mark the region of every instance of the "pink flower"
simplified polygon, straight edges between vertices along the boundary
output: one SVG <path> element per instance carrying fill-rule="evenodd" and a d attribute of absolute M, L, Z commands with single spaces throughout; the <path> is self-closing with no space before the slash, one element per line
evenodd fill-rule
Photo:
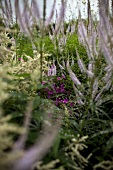
<path fill-rule="evenodd" d="M 42 84 L 44 85 L 45 83 L 43 80 Z"/>
<path fill-rule="evenodd" d="M 50 117 L 51 119 L 52 115 L 51 113 L 50 113 L 48 113 L 48 117 Z"/>
<path fill-rule="evenodd" d="M 51 68 L 49 68 L 48 71 L 47 76 L 51 76 Z"/>
<path fill-rule="evenodd" d="M 62 74 L 62 78 L 65 79 L 66 78 L 64 74 Z"/>
<path fill-rule="evenodd" d="M 62 79 L 59 77 L 57 77 L 58 82 L 60 80 Z"/>
<path fill-rule="evenodd" d="M 18 61 L 24 62 L 25 61 L 21 58 L 18 58 Z"/>

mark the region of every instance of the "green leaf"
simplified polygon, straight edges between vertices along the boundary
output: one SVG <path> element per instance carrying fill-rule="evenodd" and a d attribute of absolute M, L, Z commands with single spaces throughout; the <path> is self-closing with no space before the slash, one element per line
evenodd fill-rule
<path fill-rule="evenodd" d="M 40 96 L 37 96 L 34 98 L 33 107 L 35 109 L 40 106 L 41 102 L 41 100 Z"/>
<path fill-rule="evenodd" d="M 107 142 L 105 152 L 106 152 L 113 147 L 113 135 Z"/>
<path fill-rule="evenodd" d="M 20 77 L 26 78 L 31 76 L 29 75 L 31 74 L 26 73 L 22 73 L 24 74 L 15 74 L 15 76 Z"/>
<path fill-rule="evenodd" d="M 63 127 L 60 132 L 60 138 L 62 139 L 66 139 L 67 140 L 72 138 L 73 134 L 73 130 L 71 129 L 66 129 L 68 128 L 63 129 Z"/>
<path fill-rule="evenodd" d="M 61 139 L 59 135 L 58 134 L 54 143 L 53 149 L 53 153 L 56 158 L 58 154 L 59 149 L 58 151 L 59 148 Z"/>
<path fill-rule="evenodd" d="M 38 135 L 37 131 L 31 131 L 28 136 L 28 141 L 33 144 L 36 140 Z"/>
<path fill-rule="evenodd" d="M 13 119 L 14 118 L 23 117 L 23 114 L 19 112 L 14 111 L 16 112 L 13 111 L 11 115 Z"/>
<path fill-rule="evenodd" d="M 40 110 L 35 110 L 33 113 L 33 119 L 36 119 L 37 121 L 42 122 L 44 115 L 42 111 Z"/>
<path fill-rule="evenodd" d="M 100 135 L 102 135 L 102 136 L 109 133 L 112 133 L 112 129 L 110 128 L 102 131 L 98 131 L 100 132 L 94 134 L 92 137 L 92 138 L 96 137 Z"/>
<path fill-rule="evenodd" d="M 71 124 L 75 127 L 77 131 L 79 131 L 79 127 L 80 128 L 78 123 L 74 120 L 70 120 L 70 124 Z"/>

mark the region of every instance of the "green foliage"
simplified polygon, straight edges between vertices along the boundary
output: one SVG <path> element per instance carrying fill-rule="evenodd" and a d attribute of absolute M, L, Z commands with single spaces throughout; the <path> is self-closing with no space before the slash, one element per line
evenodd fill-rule
<path fill-rule="evenodd" d="M 46 35 L 42 41 L 40 33 L 32 43 L 31 42 L 30 38 L 20 33 L 19 28 L 15 26 L 16 33 L 12 31 L 15 39 L 15 43 L 8 51 L 7 47 L 8 43 L 12 43 L 6 32 L 2 28 L 0 36 L 2 41 L 1 46 L 1 53 L 0 78 L 0 117 L 1 115 L 0 124 L 0 153 L 2 158 L 0 161 L 0 166 L 3 170 L 8 168 L 5 164 L 9 166 L 12 161 L 15 161 L 14 154 L 10 151 L 13 147 L 19 134 L 25 133 L 23 128 L 19 128 L 24 126 L 25 115 L 27 110 L 31 109 L 32 116 L 30 121 L 28 124 L 29 132 L 26 131 L 27 137 L 26 142 L 24 147 L 27 149 L 34 145 L 40 135 L 44 133 L 42 128 L 47 126 L 52 127 L 52 123 L 54 124 L 61 121 L 61 126 L 54 142 L 53 146 L 49 151 L 47 155 L 43 158 L 42 162 L 37 162 L 34 166 L 37 170 L 52 169 L 57 169 L 62 170 L 67 169 L 71 170 L 74 169 L 78 170 L 87 169 L 106 169 L 107 167 L 112 168 L 112 159 L 111 159 L 113 148 L 113 135 L 112 137 L 113 127 L 112 105 L 113 103 L 112 88 L 105 89 L 106 85 L 105 78 L 105 70 L 107 65 L 103 55 L 94 56 L 93 62 L 88 56 L 87 49 L 79 43 L 78 36 L 76 33 L 68 36 L 66 44 L 62 52 L 57 51 L 54 46 L 48 35 Z M 53 82 L 58 87 L 60 87 L 61 83 L 64 83 L 66 93 L 53 93 L 51 98 L 47 99 L 47 96 L 44 92 L 45 88 L 52 89 Z M 50 65 L 53 59 L 55 59 L 55 64 L 57 68 L 57 75 L 47 77 L 48 65 Z M 59 97 L 63 99 L 68 98 L 68 102 L 55 105 L 55 99 Z M 93 70 L 88 73 L 88 65 L 93 63 Z M 43 41 L 43 52 L 41 57 L 40 42 Z M 41 84 L 40 77 L 41 73 L 45 82 L 45 85 Z M 58 80 L 63 72 L 66 79 Z M 32 44 L 34 42 L 36 49 L 34 52 Z M 41 71 L 41 64 L 40 60 L 42 56 L 42 74 Z M 29 107 L 29 101 L 32 101 L 32 107 Z M 39 96 L 38 92 L 44 93 Z M 36 31 L 33 35 L 36 35 Z M 20 152 L 17 157 L 21 154 Z"/>
<path fill-rule="evenodd" d="M 75 48 L 77 48 L 79 53 L 81 57 L 83 57 L 87 56 L 86 50 L 83 46 L 83 45 L 80 44 L 78 39 L 78 35 L 74 33 L 74 34 L 71 35 L 67 40 L 66 48 L 67 52 L 71 55 L 76 55 L 76 51 Z"/>
<path fill-rule="evenodd" d="M 18 59 L 21 58 L 23 58 L 26 62 L 26 58 L 25 55 L 29 56 L 33 58 L 33 51 L 32 44 L 30 39 L 31 38 L 26 36 L 23 34 L 19 34 L 21 35 L 17 35 L 16 42 L 16 55 Z"/>
<path fill-rule="evenodd" d="M 44 45 L 44 52 L 51 54 L 54 54 L 54 46 L 52 42 L 49 37 L 50 36 L 45 36 L 43 41 Z"/>
<path fill-rule="evenodd" d="M 3 103 L 7 100 L 8 100 L 10 95 L 9 96 L 9 91 L 13 89 L 15 87 L 12 84 L 13 76 L 11 76 L 8 74 L 10 70 L 10 68 L 9 66 L 4 64 L 5 65 L 0 65 L 0 158 L 1 156 L 0 162 L 0 166 L 3 170 L 7 169 L 5 170 L 9 169 L 11 163 L 19 156 L 18 153 L 15 157 L 15 153 L 11 152 L 10 151 L 14 144 L 14 142 L 13 138 L 15 134 L 22 134 L 24 132 L 24 128 L 20 128 L 17 124 L 16 122 L 12 123 L 10 122 L 12 118 L 12 114 L 4 115 L 3 107 Z M 9 149 L 9 153 L 8 151 Z"/>

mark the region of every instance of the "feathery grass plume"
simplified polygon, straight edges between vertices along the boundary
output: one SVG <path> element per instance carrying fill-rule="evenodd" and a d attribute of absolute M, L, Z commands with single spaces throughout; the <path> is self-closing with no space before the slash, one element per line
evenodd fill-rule
<path fill-rule="evenodd" d="M 32 13 L 33 19 L 36 24 L 37 20 L 39 22 L 41 18 L 40 9 L 38 4 L 39 3 L 35 1 L 37 0 L 32 0 L 31 3 L 31 7 L 32 11 L 31 9 Z M 40 24 L 39 25 L 40 27 Z"/>
<path fill-rule="evenodd" d="M 98 92 L 98 82 L 99 84 L 98 78 L 95 78 L 93 85 L 92 98 L 93 100 Z"/>
<path fill-rule="evenodd" d="M 48 19 L 46 17 L 46 0 L 44 0 L 43 3 L 43 8 L 42 21 L 39 22 L 40 25 L 39 26 L 40 31 L 41 35 L 40 48 L 40 55 L 41 53 L 40 62 L 40 66 L 41 66 L 40 68 L 41 72 L 40 77 L 41 83 L 42 81 L 42 66 L 43 50 L 43 40 L 45 35 L 45 31 L 46 31 L 48 25 L 50 24 L 52 23 L 50 23 L 54 14 L 54 12 L 56 1 L 54 1 L 51 12 L 50 11 L 50 15 Z M 55 29 L 55 33 L 56 35 L 59 30 L 61 24 L 64 18 L 65 9 L 66 5 L 66 1 L 64 0 L 62 0 L 61 5 L 60 13 L 59 15 L 59 19 L 57 24 L 57 28 Z M 39 9 L 38 4 L 36 4 L 36 1 L 32 1 L 35 2 L 36 5 L 35 9 L 37 8 L 37 10 Z M 40 15 L 39 12 L 38 10 L 38 17 L 39 15 L 41 16 L 41 13 Z"/>
<path fill-rule="evenodd" d="M 10 94 L 7 92 L 14 88 L 13 85 L 10 84 L 12 80 L 13 82 L 13 76 L 9 75 L 8 73 L 9 73 L 11 68 L 7 65 L 3 64 L 5 65 L 0 65 L 0 158 L 1 156 L 0 163 L 0 168 L 4 170 L 10 169 L 10 166 L 12 162 L 13 161 L 21 154 L 14 155 L 11 150 L 14 143 L 13 139 L 13 135 L 16 134 L 22 134 L 24 132 L 24 128 L 21 128 L 14 124 L 8 122 L 11 120 L 11 115 L 4 116 L 4 112 L 2 106 L 5 101 L 9 98 Z"/>
<path fill-rule="evenodd" d="M 86 47 L 87 52 L 89 59 L 92 59 L 93 61 L 94 57 L 91 49 L 91 46 L 88 41 L 87 32 L 87 31 L 84 24 L 83 23 L 82 21 L 79 25 L 78 29 L 79 31 L 78 32 L 80 33 L 77 33 L 81 36 L 79 37 L 82 37 L 83 42 Z"/>
<path fill-rule="evenodd" d="M 112 68 L 113 63 L 112 52 L 111 50 L 108 46 L 108 41 L 106 41 L 106 37 L 107 38 L 103 31 L 101 30 L 101 26 L 99 29 L 100 36 L 101 46 L 104 53 L 104 56 L 108 65 L 110 65 Z"/>
<path fill-rule="evenodd" d="M 26 151 L 25 152 L 23 156 L 22 156 L 14 162 L 14 165 L 13 169 L 16 170 L 31 170 L 31 169 L 36 163 L 36 162 L 41 160 L 46 154 L 52 145 L 59 130 L 60 126 L 60 118 L 58 122 L 56 121 L 57 122 L 51 122 L 53 121 L 48 118 L 46 118 L 48 119 L 44 121 L 45 123 L 43 125 L 43 134 L 39 136 L 39 137 L 34 145 Z M 54 123 L 54 125 L 52 124 Z"/>
<path fill-rule="evenodd" d="M 49 67 L 48 66 L 48 71 L 47 75 L 50 76 L 56 76 L 57 71 L 55 63 L 55 60 L 53 60 L 53 61 Z"/>
<path fill-rule="evenodd" d="M 107 66 L 106 67 L 105 72 L 106 70 L 106 73 L 104 77 L 105 84 L 105 88 L 106 90 L 111 89 L 112 91 L 113 84 L 112 86 L 113 82 L 112 75 L 113 71 L 112 66 L 113 68 L 113 54 L 112 56 L 113 51 L 112 44 L 113 46 L 113 42 L 112 35 L 113 37 L 113 32 L 112 25 L 113 27 L 112 19 L 111 19 L 109 14 L 108 16 L 106 9 L 106 4 L 108 8 L 108 4 L 107 0 L 106 3 L 102 3 L 104 2 L 100 0 L 99 2 L 100 16 L 100 24 L 98 28 L 99 40 L 101 43 L 101 48 L 106 61 Z"/>
<path fill-rule="evenodd" d="M 76 50 L 77 58 L 79 67 L 81 71 L 81 73 L 86 72 L 86 69 L 85 64 L 84 64 L 82 59 L 80 59 L 77 49 Z"/>
<path fill-rule="evenodd" d="M 32 10 L 31 12 L 32 6 L 29 6 L 29 4 L 27 0 L 25 0 L 24 3 L 24 9 L 22 15 L 22 22 L 25 23 L 26 31 L 25 33 L 31 36 L 32 34 L 33 21 L 32 14 Z"/>
<path fill-rule="evenodd" d="M 8 27 L 14 24 L 13 15 L 13 13 L 12 4 L 10 0 L 3 0 L 5 1 L 1 0 L 0 3 L 1 15 L 3 19 L 3 21 L 5 25 L 5 27 Z"/>
<path fill-rule="evenodd" d="M 34 90 L 33 89 L 37 89 L 37 85 L 40 81 L 40 76 L 41 72 L 40 67 L 40 57 L 41 57 L 39 53 L 35 53 L 35 54 L 34 58 L 31 58 L 31 57 L 24 54 L 24 57 L 26 57 L 27 61 L 25 62 L 20 61 L 20 62 L 13 63 L 13 70 L 9 72 L 14 75 L 15 75 L 15 80 L 16 80 L 15 83 L 14 81 L 16 88 L 17 86 L 18 91 L 22 91 L 27 93 L 27 94 L 31 95 L 32 91 L 34 94 Z M 43 54 L 42 63 L 43 67 L 42 68 L 42 75 L 43 77 L 47 77 L 46 74 L 48 70 L 48 65 L 49 63 L 47 61 L 47 57 L 50 55 L 48 54 Z M 28 89 L 29 89 L 30 84 L 31 86 L 32 84 L 33 90 L 32 88 L 30 93 Z M 23 75 L 26 75 L 24 78 Z M 17 75 L 17 81 L 16 78 L 16 77 Z M 27 80 L 26 78 L 27 75 Z M 18 82 L 19 80 L 19 84 Z M 22 61 L 22 58 L 21 59 Z"/>
<path fill-rule="evenodd" d="M 113 18 L 113 0 L 111 0 L 111 15 Z"/>
<path fill-rule="evenodd" d="M 80 106 L 84 105 L 84 102 L 81 100 L 84 98 L 83 95 L 80 90 L 78 90 L 74 84 L 73 82 L 73 87 L 76 97 L 77 102 Z"/>
<path fill-rule="evenodd" d="M 8 28 L 6 28 L 0 27 L 0 63 L 7 63 L 12 60 L 13 60 L 13 56 L 15 53 L 15 51 L 14 42 L 11 41 L 13 40 L 9 38 L 8 35 L 9 34 L 13 32 Z M 10 48 L 8 48 L 8 44 L 12 44 L 14 46 Z"/>
<path fill-rule="evenodd" d="M 57 23 L 56 21 L 54 28 L 52 24 L 51 26 L 51 30 L 53 31 L 49 31 L 49 36 L 53 43 L 57 53 L 64 54 L 65 54 L 65 50 L 67 49 L 65 49 L 67 42 L 67 41 L 71 36 L 71 35 L 75 33 L 75 23 L 73 24 L 74 23 L 69 23 L 68 27 L 65 29 L 65 25 L 64 22 L 62 22 L 58 31 L 57 30 L 57 35 L 56 32 Z M 58 21 L 58 18 L 57 19 Z"/>
<path fill-rule="evenodd" d="M 24 7 L 23 15 L 20 8 L 20 5 L 19 0 L 18 0 L 16 1 L 15 2 L 15 9 L 16 17 L 18 25 L 20 28 L 21 32 L 23 32 L 29 35 L 31 35 L 32 34 L 31 29 L 31 23 L 30 22 L 31 18 L 30 7 L 28 5 L 28 1 L 24 1 L 24 5 L 23 3 Z"/>
<path fill-rule="evenodd" d="M 37 164 L 36 162 L 36 166 L 33 166 L 37 168 L 37 170 L 53 170 L 54 167 L 54 170 L 56 169 L 55 166 L 56 164 L 60 162 L 60 160 L 56 159 L 58 160 L 54 160 L 48 163 L 43 165 L 43 162 L 41 161 L 40 160 Z M 59 166 L 61 167 L 57 167 L 57 170 L 64 170 L 63 166 Z"/>
<path fill-rule="evenodd" d="M 70 77 L 72 80 L 74 84 L 75 82 L 76 86 L 79 86 L 80 88 L 81 84 L 81 83 L 74 73 L 71 69 L 70 65 L 69 64 L 69 60 L 67 60 L 66 67 L 70 75 Z"/>
<path fill-rule="evenodd" d="M 19 169 L 24 170 L 31 170 L 32 168 L 32 167 L 36 166 L 38 160 L 39 162 L 46 153 L 51 146 L 54 140 L 56 135 L 59 130 L 60 124 L 60 120 L 59 118 L 57 123 L 57 121 L 55 122 L 50 118 L 46 115 L 43 125 L 43 134 L 39 136 L 39 137 L 36 142 L 32 147 L 27 150 L 23 150 L 25 146 L 26 135 L 28 134 L 24 133 L 23 133 L 15 144 L 14 148 L 13 146 L 13 151 L 15 154 L 22 149 L 24 154 L 18 158 L 17 159 L 17 160 L 13 162 L 14 167 L 12 168 L 15 170 Z M 53 106 L 50 102 L 45 101 L 42 105 L 41 107 L 45 107 L 46 114 L 51 112 L 51 110 Z M 28 131 L 28 126 L 29 122 L 28 113 L 27 113 L 24 126 L 26 131 Z M 25 111 L 31 112 L 31 110 L 28 106 L 28 109 Z M 49 166 L 53 165 L 51 163 L 47 165 Z M 58 117 L 59 116 L 56 116 L 56 120 Z M 57 109 L 58 110 L 57 113 L 60 111 Z M 54 112 L 54 107 L 53 110 Z M 54 126 L 53 124 L 54 122 Z"/>
<path fill-rule="evenodd" d="M 113 168 L 113 157 L 111 161 L 109 160 L 103 161 L 95 165 L 94 165 L 93 169 L 96 170 L 100 168 L 104 170 L 112 170 Z"/>
<path fill-rule="evenodd" d="M 67 2 L 66 0 L 62 0 L 61 3 L 60 13 L 58 18 L 57 19 L 58 22 L 55 29 L 55 36 L 59 30 L 64 19 L 66 6 Z"/>
<path fill-rule="evenodd" d="M 80 39 L 83 43 L 86 48 L 89 59 L 90 61 L 90 59 L 94 60 L 94 55 L 92 49 L 92 45 L 90 44 L 91 40 L 90 41 L 91 37 L 89 36 L 87 36 L 91 34 L 92 33 L 88 34 L 87 34 L 87 30 L 81 18 L 80 10 L 79 12 L 79 17 L 78 30 L 78 34 L 80 37 Z M 92 28 L 91 26 L 90 30 Z"/>
<path fill-rule="evenodd" d="M 4 170 L 10 169 L 11 163 L 17 158 L 20 156 L 21 152 L 16 155 L 11 151 L 11 147 L 12 148 L 14 143 L 13 139 L 13 135 L 16 134 L 20 134 L 24 132 L 24 129 L 19 127 L 15 124 L 12 124 L 8 122 L 11 120 L 11 116 L 7 115 L 9 116 L 6 117 L 2 115 L 1 117 L 0 115 L 0 145 L 1 143 L 0 148 L 0 158 L 1 156 L 0 163 L 0 168 Z M 7 150 L 9 149 L 9 151 L 5 151 Z"/>
<path fill-rule="evenodd" d="M 26 143 L 29 131 L 29 125 L 31 121 L 31 115 L 33 107 L 33 101 L 32 99 L 29 103 L 28 101 L 28 105 L 26 109 L 24 121 L 23 125 L 24 129 L 24 132 L 15 143 L 13 147 L 13 150 L 14 152 L 18 150 L 18 151 L 24 149 L 25 147 L 25 143 Z"/>
<path fill-rule="evenodd" d="M 86 136 L 80 137 L 79 133 L 76 138 L 72 138 L 71 141 L 68 141 L 68 145 L 65 149 L 65 153 L 66 151 L 65 155 L 70 158 L 73 162 L 71 165 L 69 164 L 70 167 L 77 170 L 85 169 L 83 168 L 87 167 L 88 161 L 91 156 L 91 154 L 86 157 L 88 158 L 86 158 L 81 155 L 81 151 L 85 149 L 86 148 L 88 147 L 86 146 L 85 142 L 88 137 L 89 136 Z"/>
<path fill-rule="evenodd" d="M 110 25 L 108 20 L 106 19 L 109 18 L 109 0 L 105 0 L 103 4 L 103 1 L 102 0 L 98 0 L 99 6 L 99 11 L 100 23 L 103 27 L 104 25 L 105 30 L 107 31 L 107 30 Z M 107 22 L 107 23 L 106 24 L 106 22 Z"/>
<path fill-rule="evenodd" d="M 48 151 L 52 145 L 59 130 L 60 126 L 60 120 L 53 123 L 53 120 L 49 119 L 51 120 L 44 121 L 45 123 L 43 126 L 43 130 L 42 128 L 43 133 L 37 140 L 35 144 L 30 148 L 28 150 L 24 150 L 25 144 L 28 131 L 28 127 L 30 119 L 27 119 L 27 116 L 24 123 L 25 128 L 26 131 L 23 136 L 20 137 L 19 141 L 18 140 L 12 154 L 18 155 L 18 152 L 22 151 L 21 152 L 23 153 L 19 158 L 15 157 L 16 161 L 13 159 L 12 158 L 12 163 L 14 166 L 10 168 L 12 169 L 17 170 L 30 170 L 35 163 L 43 158 Z M 39 67 L 37 67 L 41 65 L 39 64 L 38 66 L 39 60 L 39 58 L 37 57 L 33 59 L 30 57 L 29 56 L 28 62 L 21 63 L 21 62 L 16 64 L 18 65 L 12 65 L 14 66 L 14 70 L 10 71 L 9 73 L 15 74 L 20 76 L 21 73 L 25 73 L 25 71 L 30 74 L 32 82 L 35 81 L 35 83 L 37 86 L 36 82 L 39 77 L 39 75 L 34 77 L 32 70 L 35 71 L 32 69 L 37 69 L 37 72 L 40 71 Z M 17 19 L 20 27 L 21 28 L 26 32 L 26 29 L 29 33 L 28 26 L 28 19 L 29 18 L 25 18 L 25 23 L 23 23 L 22 16 L 22 15 L 19 4 L 19 0 L 16 0 L 15 3 Z M 41 51 L 40 56 L 44 56 L 43 51 Z M 27 14 L 22 14 L 26 17 L 27 17 Z M 4 100 L 8 97 L 4 95 L 5 96 Z M 43 64 L 43 59 L 42 57 L 42 63 L 40 64 Z M 29 108 L 28 111 L 32 109 L 30 108 Z M 42 39 L 43 37 L 43 32 L 42 34 Z M 23 76 L 20 77 L 23 79 Z M 18 141 L 19 142 L 19 146 L 18 143 Z M 44 10 L 46 9 L 45 7 Z M 45 20 L 44 17 L 43 19 Z M 1 96 L 3 97 L 2 94 Z M 13 129 L 12 132 L 14 129 L 13 127 Z M 4 88 L 6 88 L 5 86 Z M 25 6 L 25 3 L 24 4 Z M 25 8 L 24 9 L 25 11 Z M 35 67 L 32 67 L 33 66 Z M 1 89 L 2 91 L 2 88 Z M 3 102 L 3 99 L 2 100 Z M 46 110 L 47 112 L 47 109 Z M 49 125 L 51 126 L 48 126 Z M 10 128 L 9 129 L 10 131 Z"/>
<path fill-rule="evenodd" d="M 0 65 L 0 86 L 1 84 L 0 93 L 0 105 L 9 97 L 8 90 L 9 88 L 9 90 L 13 89 L 13 85 L 9 83 L 13 80 L 13 76 L 12 76 L 9 74 L 8 73 L 10 72 L 11 68 L 7 65 L 3 64 L 5 65 Z"/>
<path fill-rule="evenodd" d="M 48 18 L 46 16 L 46 1 L 44 0 L 43 3 L 43 14 L 41 14 L 40 8 L 38 2 L 36 0 L 32 0 L 31 3 L 28 3 L 28 1 L 22 1 L 24 2 L 23 5 L 24 5 L 23 14 L 20 9 L 20 5 L 19 0 L 18 0 L 16 1 L 15 2 L 15 10 L 17 19 L 19 26 L 24 33 L 26 33 L 31 36 L 32 32 L 31 30 L 33 25 L 34 25 L 38 24 L 39 30 L 42 31 L 43 29 L 47 29 L 48 25 L 50 25 L 53 18 L 55 9 L 56 1 L 57 0 L 54 0 L 51 11 L 50 10 L 50 14 Z M 64 0 L 62 0 L 61 5 L 60 13 L 59 15 L 59 19 L 57 25 L 58 26 L 55 31 L 57 33 L 64 18 L 65 9 L 66 5 L 66 1 Z M 44 22 L 44 26 L 43 24 Z"/>
<path fill-rule="evenodd" d="M 25 128 L 25 132 L 23 131 L 22 131 L 23 133 L 15 144 L 13 148 L 13 152 L 10 153 L 13 155 L 17 155 L 17 157 L 15 157 L 15 159 L 11 157 L 11 155 L 10 154 L 11 160 L 11 170 L 12 168 L 12 163 L 14 166 L 14 170 L 20 169 L 23 170 L 27 169 L 31 170 L 32 166 L 39 160 L 41 160 L 43 156 L 47 153 L 49 149 L 52 145 L 55 138 L 59 130 L 60 126 L 60 118 L 58 122 L 56 120 L 56 124 L 55 121 L 53 126 L 53 120 L 46 118 L 48 119 L 44 120 L 43 129 L 42 128 L 43 133 L 37 140 L 37 142 L 28 150 L 24 150 L 25 144 L 27 137 L 29 128 L 28 130 L 28 128 L 30 120 L 30 114 L 32 110 L 32 103 L 30 104 L 29 102 L 29 106 L 26 111 L 26 116 L 23 127 Z M 52 106 L 51 107 L 50 103 L 45 102 L 45 103 L 48 107 L 45 111 L 50 113 L 52 111 L 50 110 L 55 111 L 52 104 Z M 16 131 L 15 127 L 13 127 L 13 131 L 15 132 Z M 10 126 L 8 126 L 8 130 L 10 131 Z M 45 108 L 45 105 L 41 107 Z M 21 151 L 22 155 L 19 154 Z M 36 75 L 35 78 L 36 79 L 37 79 Z M 5 97 L 4 101 L 6 99 Z M 5 127 L 6 126 L 2 127 L 5 128 Z M 57 115 L 56 118 L 57 120 Z M 7 160 L 6 157 L 5 159 Z M 6 161 L 5 163 L 7 163 Z M 34 78 L 33 79 L 34 81 Z M 1 89 L 2 91 L 2 88 Z M 7 128 L 6 129 L 7 131 Z"/>
<path fill-rule="evenodd" d="M 57 62 L 59 67 L 60 67 L 61 70 L 65 70 L 64 64 L 63 67 L 59 62 L 57 57 Z"/>
<path fill-rule="evenodd" d="M 6 169 L 11 169 L 18 170 L 16 169 L 27 170 L 31 170 L 32 166 L 39 160 L 41 160 L 43 156 L 47 153 L 49 149 L 52 145 L 55 138 L 59 130 L 60 126 L 60 120 L 55 122 L 47 117 L 45 121 L 44 122 L 42 132 L 43 130 L 43 134 L 38 138 L 36 143 L 28 150 L 24 150 L 25 144 L 27 137 L 29 128 L 28 130 L 28 128 L 30 120 L 30 114 L 32 110 L 32 103 L 30 104 L 29 102 L 29 106 L 26 111 L 26 115 L 23 127 L 24 127 L 25 131 L 24 133 L 23 129 L 17 129 L 17 127 L 13 125 L 6 125 L 2 123 L 0 127 L 1 135 L 3 142 L 1 142 L 5 145 L 7 141 L 5 141 L 5 137 L 2 137 L 2 130 L 6 135 L 8 141 L 8 145 L 6 145 L 6 150 L 8 146 L 12 148 L 13 147 L 13 152 L 8 153 L 5 155 L 5 159 L 2 159 L 2 163 L 1 161 L 0 164 L 3 170 L 5 170 L 5 164 L 6 166 L 7 164 Z M 9 132 L 14 133 L 20 133 L 20 131 L 23 133 L 15 144 L 14 143 L 12 140 L 10 141 L 7 136 Z M 50 110 L 54 111 L 53 105 L 50 105 L 50 101 L 49 103 L 45 102 L 45 103 L 48 107 L 47 109 L 46 107 L 46 112 L 49 113 L 52 111 Z M 3 96 L 1 95 L 2 98 L 1 101 L 2 102 L 7 99 L 8 96 L 7 95 L 6 97 L 4 92 Z M 5 75 L 5 69 L 3 70 L 4 74 L 0 74 L 3 76 Z M 58 116 L 59 115 L 56 115 L 56 120 Z M 7 88 L 3 85 L 3 86 L 5 89 Z M 45 105 L 41 107 L 44 107 L 45 109 Z M 8 119 L 3 119 L 6 120 L 10 120 Z M 1 89 L 3 92 L 2 88 L 1 86 Z M 17 155 L 17 157 L 15 156 L 13 155 Z M 8 166 L 10 167 L 7 168 L 7 165 Z M 3 121 L 2 118 L 1 121 Z M 11 145 L 14 145 L 14 148 L 13 146 Z M 14 165 L 14 167 L 11 166 Z M 2 82 L 1 85 L 2 87 Z M 54 126 L 53 124 L 54 122 Z M 3 158 L 3 155 L 2 156 Z"/>
<path fill-rule="evenodd" d="M 111 54 L 109 48 L 107 48 L 106 43 L 107 38 L 105 38 L 104 33 L 105 31 L 103 33 L 104 28 L 102 28 L 102 23 L 100 26 L 98 23 L 97 28 L 94 28 L 93 20 L 92 17 L 91 13 L 91 9 L 89 7 L 89 17 L 88 32 L 81 18 L 81 14 L 79 10 L 79 16 L 78 31 L 80 39 L 79 39 L 80 41 L 86 48 L 88 56 L 88 70 L 82 60 L 80 59 L 79 55 L 76 50 L 78 60 L 78 64 L 80 69 L 83 74 L 85 73 L 87 75 L 88 81 L 87 80 L 89 90 L 86 92 L 88 92 L 87 95 L 89 95 L 90 101 L 90 108 L 91 106 L 93 107 L 91 103 L 97 102 L 97 98 L 100 99 L 104 94 L 105 89 L 108 90 L 109 90 L 112 83 L 111 83 L 110 79 L 112 75 L 110 72 L 108 72 L 106 75 L 104 74 L 102 75 L 98 73 L 100 68 L 103 73 L 103 69 L 105 66 L 101 61 L 99 54 L 100 55 L 98 44 L 100 43 L 103 44 L 101 48 L 103 48 L 103 52 L 106 51 L 106 55 L 105 57 L 108 62 L 106 63 L 112 65 L 112 57 L 113 56 L 108 54 Z M 79 90 L 78 86 L 74 87 L 74 91 L 76 92 L 76 96 L 78 95 L 79 97 L 79 101 L 80 99 L 82 103 L 83 98 L 79 96 L 78 94 L 80 93 L 84 94 L 84 92 L 85 86 L 86 85 L 81 83 L 81 84 L 84 88 L 80 89 Z M 100 83 L 102 85 L 103 85 L 100 91 L 99 89 Z M 85 103 L 87 103 L 86 98 L 84 98 Z M 107 81 L 104 84 L 103 79 Z M 110 27 L 109 26 L 105 26 L 108 27 L 110 30 Z M 99 29 L 101 33 L 99 33 L 98 29 Z M 103 75 L 104 75 L 106 76 L 104 78 Z M 98 41 L 99 43 L 97 43 L 97 39 Z M 105 3 L 104 6 L 105 8 Z M 98 39 L 99 36 L 99 41 Z M 104 39 L 101 38 L 103 38 L 104 36 Z M 111 71 L 110 69 L 108 70 Z M 72 71 L 71 69 L 70 72 Z M 71 74 L 70 77 L 72 76 Z M 76 82 L 75 84 L 77 85 Z M 103 3 L 102 1 L 101 3 Z M 110 34 L 109 32 L 108 34 Z M 101 39 L 101 43 L 100 41 Z M 109 57 L 111 56 L 111 58 Z M 68 71 L 69 73 L 69 70 Z"/>
<path fill-rule="evenodd" d="M 94 56 L 98 56 L 97 46 L 96 42 L 97 40 L 97 35 L 98 37 L 97 32 L 97 30 L 94 24 L 94 22 L 92 16 L 90 4 L 90 1 L 88 1 L 88 18 L 87 33 L 88 41 L 91 46 L 91 50 Z"/>
<path fill-rule="evenodd" d="M 46 22 L 45 25 L 48 26 L 51 22 L 54 15 L 55 8 L 56 2 L 56 0 L 54 0 L 53 4 L 52 9 L 48 18 L 47 20 L 46 18 Z"/>

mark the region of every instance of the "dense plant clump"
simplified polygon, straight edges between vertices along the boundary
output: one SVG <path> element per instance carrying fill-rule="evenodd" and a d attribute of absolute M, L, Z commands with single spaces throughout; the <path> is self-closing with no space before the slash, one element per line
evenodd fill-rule
<path fill-rule="evenodd" d="M 0 169 L 5 170 L 75 170 L 84 170 L 91 169 L 96 170 L 100 169 L 105 170 L 113 170 L 113 114 L 113 61 L 112 48 L 113 42 L 112 38 L 113 34 L 112 28 L 113 24 L 112 20 L 113 16 L 109 11 L 109 5 L 107 0 L 103 1 L 99 0 L 99 21 L 93 20 L 92 13 L 90 7 L 90 1 L 88 1 L 88 19 L 82 20 L 80 10 L 78 20 L 73 20 L 66 23 L 64 20 L 64 15 L 66 4 L 65 0 L 62 1 L 60 14 L 56 18 L 55 24 L 51 22 L 55 8 L 56 1 L 53 2 L 52 10 L 48 19 L 46 16 L 46 0 L 44 0 L 43 13 L 43 18 L 41 18 L 39 7 L 35 0 L 31 0 L 31 7 L 26 0 L 23 4 L 25 12 L 21 13 L 18 0 L 15 1 L 16 23 L 13 23 L 11 5 L 10 1 L 5 0 L 5 4 L 2 0 L 0 3 L 1 12 L 0 31 L 0 158 Z"/>

